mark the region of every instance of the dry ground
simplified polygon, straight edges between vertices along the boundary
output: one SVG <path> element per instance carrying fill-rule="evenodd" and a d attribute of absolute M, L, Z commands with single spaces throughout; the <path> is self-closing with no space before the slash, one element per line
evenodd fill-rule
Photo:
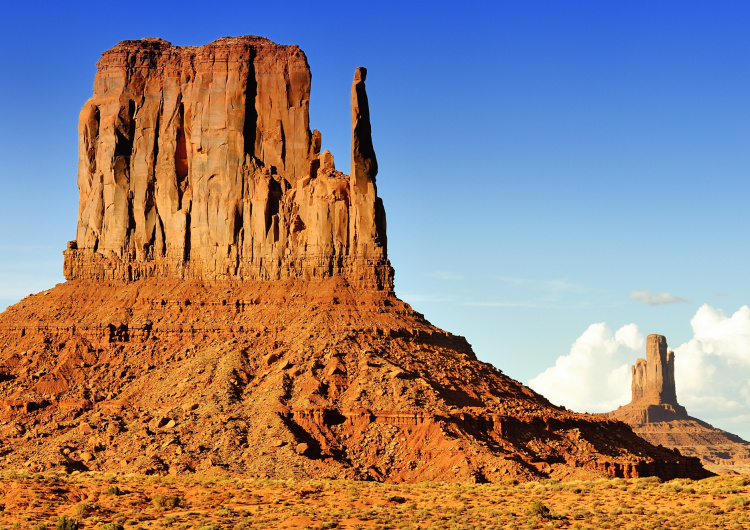
<path fill-rule="evenodd" d="M 0 529 L 66 529 L 79 528 L 97 528 L 105 530 L 151 528 L 197 529 L 294 528 L 323 529 L 327 528 L 462 529 L 509 528 L 622 528 L 637 529 L 750 528 L 750 476 L 725 476 L 695 481 L 680 479 L 662 483 L 656 478 L 582 480 L 566 482 L 553 481 L 493 484 L 429 483 L 391 485 L 369 482 L 339 481 L 276 481 L 225 476 L 209 477 L 169 477 L 91 473 L 54 474 L 1 471 L 0 476 Z"/>

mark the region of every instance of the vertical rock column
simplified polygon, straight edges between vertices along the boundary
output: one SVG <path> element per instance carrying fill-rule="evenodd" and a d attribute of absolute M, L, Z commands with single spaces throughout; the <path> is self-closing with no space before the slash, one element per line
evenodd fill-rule
<path fill-rule="evenodd" d="M 351 95 L 352 136 L 350 182 L 351 212 L 349 224 L 349 255 L 353 257 L 376 260 L 383 259 L 386 247 L 385 234 L 385 216 L 382 202 L 377 196 L 375 180 L 378 170 L 377 162 L 372 142 L 369 108 L 365 85 L 367 69 L 359 66 L 355 71 Z"/>
<path fill-rule="evenodd" d="M 645 401 L 651 404 L 669 404 L 677 407 L 674 373 L 674 352 L 668 350 L 665 336 L 653 334 L 647 337 L 647 359 L 638 359 L 632 369 L 633 378 L 632 383 L 632 402 Z"/>

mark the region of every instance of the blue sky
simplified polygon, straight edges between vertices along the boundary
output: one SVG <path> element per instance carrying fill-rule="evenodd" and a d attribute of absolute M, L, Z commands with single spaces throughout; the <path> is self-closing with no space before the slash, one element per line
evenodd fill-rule
<path fill-rule="evenodd" d="M 77 113 L 91 93 L 96 59 L 119 41 L 157 35 L 177 45 L 201 45 L 226 35 L 258 34 L 284 44 L 297 43 L 306 53 L 312 70 L 311 125 L 323 132 L 323 147 L 333 152 L 339 169 L 347 171 L 350 138 L 349 89 L 355 66 L 367 66 L 374 141 L 380 168 L 378 187 L 388 215 L 389 253 L 396 272 L 396 293 L 441 328 L 466 336 L 479 356 L 525 384 L 566 355 L 592 324 L 605 323 L 612 332 L 634 323 L 641 334 L 661 333 L 674 348 L 696 339 L 691 322 L 704 303 L 729 317 L 750 301 L 747 236 L 750 171 L 750 5 L 746 2 L 637 1 L 431 2 L 392 3 L 226 2 L 209 7 L 205 2 L 131 3 L 14 3 L 4 7 L 5 30 L 0 35 L 0 183 L 0 307 L 62 281 L 62 250 L 76 232 Z M 737 389 L 736 401 L 746 414 L 750 398 Z M 745 359 L 750 376 L 750 351 Z"/>

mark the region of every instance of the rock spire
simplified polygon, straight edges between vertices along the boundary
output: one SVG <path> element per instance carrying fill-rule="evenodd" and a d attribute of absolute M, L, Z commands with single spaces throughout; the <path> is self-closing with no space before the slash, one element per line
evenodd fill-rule
<path fill-rule="evenodd" d="M 391 291 L 393 272 L 387 259 L 384 210 L 375 185 L 377 165 L 372 144 L 363 67 L 356 70 L 352 91 L 352 178 L 335 170 L 331 153 L 321 153 L 321 133 L 309 129 L 310 70 L 305 55 L 297 46 L 278 45 L 263 37 L 223 38 L 202 47 L 178 47 L 160 39 L 126 40 L 104 53 L 97 66 L 93 97 L 82 107 L 79 125 L 79 212 L 76 239 L 68 244 L 64 268 L 66 279 L 122 280 L 131 281 L 153 276 L 210 280 L 274 280 L 288 278 L 310 279 L 342 276 L 354 286 Z"/>
<path fill-rule="evenodd" d="M 647 359 L 637 359 L 636 363 L 632 368 L 632 403 L 640 403 L 657 405 L 666 404 L 676 408 L 679 407 L 676 397 L 674 371 L 674 352 L 667 349 L 667 342 L 665 337 L 657 334 L 652 334 L 647 337 Z"/>
<path fill-rule="evenodd" d="M 668 349 L 666 338 L 662 335 L 652 334 L 647 337 L 647 359 L 636 359 L 636 363 L 632 368 L 632 396 L 631 403 L 620 408 L 610 414 L 631 424 L 636 424 L 667 420 L 677 418 L 687 418 L 687 411 L 683 406 L 679 405 L 676 398 L 674 368 L 674 352 Z"/>

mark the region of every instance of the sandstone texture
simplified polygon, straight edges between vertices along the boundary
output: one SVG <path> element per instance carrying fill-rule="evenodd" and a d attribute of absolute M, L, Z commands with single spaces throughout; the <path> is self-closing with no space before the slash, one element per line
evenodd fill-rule
<path fill-rule="evenodd" d="M 606 476 L 702 477 L 706 474 L 697 461 L 651 445 L 621 422 L 562 410 L 485 362 L 478 361 L 466 340 L 437 329 L 405 303 L 384 291 L 352 288 L 340 277 L 314 282 L 286 281 L 201 282 L 149 278 L 129 283 L 73 280 L 27 298 L 0 315 L 0 436 L 6 466 L 40 470 L 69 469 L 166 474 L 230 472 L 272 478 L 349 478 L 392 482 L 433 480 L 495 482 L 511 477 L 525 479 L 575 476 L 580 469 Z"/>
<path fill-rule="evenodd" d="M 340 274 L 355 285 L 392 290 L 392 271 L 386 255 L 384 210 L 375 185 L 377 165 L 372 145 L 364 68 L 357 69 L 352 89 L 352 178 L 335 170 L 331 153 L 321 153 L 321 134 L 309 128 L 310 71 L 305 55 L 297 46 L 279 46 L 262 37 L 223 38 L 202 47 L 176 47 L 158 38 L 122 42 L 103 54 L 97 65 L 93 97 L 86 102 L 80 114 L 78 184 L 80 195 L 77 235 L 65 253 L 64 268 L 66 279 L 133 280 L 149 277 L 213 280 L 242 279 L 322 278 Z"/>
<path fill-rule="evenodd" d="M 199 48 L 176 48 L 159 39 L 121 42 L 99 60 L 93 98 L 82 109 L 80 127 L 78 235 L 65 252 L 66 283 L 27 298 L 0 315 L 0 454 L 6 467 L 162 474 L 237 474 L 277 478 L 348 478 L 388 482 L 449 481 L 495 482 L 508 478 L 607 476 L 703 477 L 709 475 L 696 459 L 647 443 L 622 422 L 566 411 L 476 358 L 467 340 L 438 329 L 394 295 L 392 270 L 386 255 L 385 213 L 376 189 L 377 163 L 372 143 L 364 67 L 356 69 L 352 90 L 351 176 L 336 172 L 330 152 L 320 152 L 320 134 L 308 129 L 309 70 L 302 51 L 254 36 L 219 40 Z"/>
<path fill-rule="evenodd" d="M 632 402 L 606 415 L 628 423 L 638 435 L 654 444 L 676 449 L 682 454 L 699 458 L 707 468 L 717 473 L 750 472 L 750 443 L 735 435 L 713 427 L 705 422 L 689 416 L 685 408 L 677 403 L 675 388 L 674 365 L 674 351 L 668 351 L 666 337 L 654 334 L 647 337 L 647 359 L 638 359 L 632 369 Z"/>

